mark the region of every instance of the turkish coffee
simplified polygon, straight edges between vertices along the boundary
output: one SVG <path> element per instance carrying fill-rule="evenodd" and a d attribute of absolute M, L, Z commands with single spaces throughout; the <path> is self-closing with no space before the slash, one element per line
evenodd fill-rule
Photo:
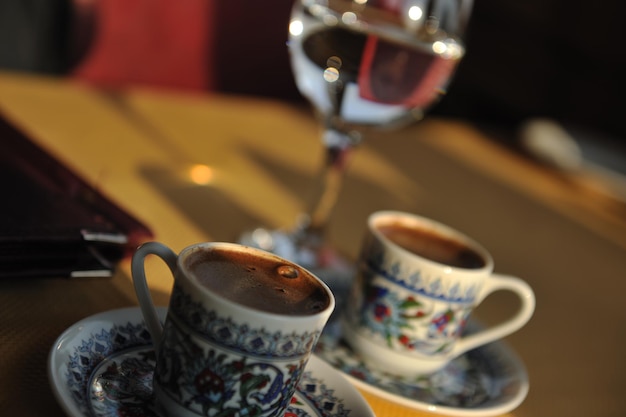
<path fill-rule="evenodd" d="M 326 309 L 330 302 L 327 292 L 316 278 L 303 268 L 270 255 L 212 248 L 196 250 L 185 259 L 185 266 L 198 283 L 212 292 L 239 304 L 265 312 L 288 315 L 312 315 Z"/>

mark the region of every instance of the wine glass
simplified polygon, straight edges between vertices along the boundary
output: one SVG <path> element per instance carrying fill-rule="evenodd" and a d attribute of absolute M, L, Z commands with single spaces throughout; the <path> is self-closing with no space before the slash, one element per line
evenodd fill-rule
<path fill-rule="evenodd" d="M 302 265 L 327 282 L 340 299 L 350 285 L 353 267 L 323 239 L 329 219 L 339 195 L 348 160 L 370 128 L 396 128 L 422 118 L 425 110 L 443 94 L 457 64 L 464 54 L 464 47 L 461 40 L 471 11 L 471 0 L 296 0 L 291 15 L 288 46 L 297 87 L 313 106 L 323 125 L 322 141 L 325 147 L 326 161 L 316 183 L 316 195 L 308 211 L 300 215 L 293 230 L 271 230 L 260 228 L 244 234 L 240 242 L 273 252 Z"/>

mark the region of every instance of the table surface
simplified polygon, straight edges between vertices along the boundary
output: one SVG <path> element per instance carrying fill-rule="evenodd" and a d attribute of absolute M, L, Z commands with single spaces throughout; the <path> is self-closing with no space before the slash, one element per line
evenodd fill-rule
<path fill-rule="evenodd" d="M 468 233 L 487 246 L 495 257 L 497 271 L 522 277 L 536 290 L 537 310 L 529 325 L 505 340 L 524 359 L 532 388 L 525 402 L 510 414 L 516 416 L 620 416 L 626 414 L 626 358 L 626 310 L 622 301 L 626 288 L 626 209 L 589 177 L 563 177 L 490 139 L 494 134 L 457 120 L 431 119 L 401 131 L 374 133 L 355 155 L 329 231 L 329 239 L 349 256 L 355 257 L 369 213 L 382 209 L 405 210 L 438 219 Z M 133 89 L 116 93 L 100 91 L 71 81 L 0 72 L 0 111 L 48 151 L 128 211 L 149 225 L 158 240 L 178 251 L 191 243 L 208 240 L 233 240 L 242 231 L 259 225 L 287 227 L 304 206 L 306 193 L 322 156 L 317 125 L 306 108 L 257 98 Z M 2 414 L 26 416 L 63 415 L 49 388 L 46 372 L 47 354 L 58 334 L 85 316 L 115 308 L 137 305 L 129 276 L 128 261 L 123 261 L 113 278 L 81 280 L 59 279 L 3 280 L 0 284 L 0 407 Z M 159 262 L 147 262 L 150 284 L 157 304 L 166 305 L 172 280 Z M 486 323 L 512 311 L 515 302 L 506 294 L 493 295 L 475 313 Z M 379 416 L 427 415 L 401 408 L 370 395 L 366 396 Z M 189 181 L 189 169 L 198 163 L 211 167 L 213 175 L 210 185 L 196 185 Z"/>

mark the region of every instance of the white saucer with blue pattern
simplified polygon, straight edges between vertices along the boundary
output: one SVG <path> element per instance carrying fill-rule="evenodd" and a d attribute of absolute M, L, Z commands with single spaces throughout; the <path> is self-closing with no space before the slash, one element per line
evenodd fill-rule
<path fill-rule="evenodd" d="M 149 333 L 145 327 L 139 308 L 126 308 L 102 313 L 83 319 L 66 330 L 57 340 L 50 351 L 48 369 L 50 383 L 57 400 L 69 416 L 74 417 L 123 415 L 128 416 L 157 416 L 153 403 L 152 380 L 155 358 Z M 284 417 L 374 417 L 373 411 L 355 387 L 338 371 L 314 355 L 310 359 L 296 392 Z M 161 318 L 165 317 L 166 309 L 161 307 L 158 311 Z"/>

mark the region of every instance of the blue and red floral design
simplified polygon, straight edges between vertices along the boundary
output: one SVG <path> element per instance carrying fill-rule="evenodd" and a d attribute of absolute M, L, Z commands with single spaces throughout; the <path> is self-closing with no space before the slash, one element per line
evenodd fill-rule
<path fill-rule="evenodd" d="M 84 416 L 153 417 L 159 415 L 156 411 L 152 386 L 154 371 L 157 361 L 149 336 L 143 323 L 128 323 L 124 325 L 114 325 L 91 334 L 86 334 L 67 360 L 66 385 L 73 400 Z M 350 412 L 343 400 L 336 396 L 339 387 L 333 385 L 337 381 L 326 381 L 316 376 L 314 371 L 304 370 L 294 396 L 286 399 L 288 405 L 284 417 L 348 417 Z M 197 378 L 193 381 L 199 395 L 219 402 L 227 385 L 225 377 L 207 368 L 197 374 Z M 243 363 L 230 363 L 244 383 L 250 386 L 268 384 L 268 380 L 246 371 L 247 365 Z M 237 410 L 234 415 L 225 410 L 224 416 L 245 416 L 246 410 Z M 214 410 L 208 410 L 207 415 L 217 415 Z M 280 396 L 280 392 L 275 392 L 268 397 Z"/>
<path fill-rule="evenodd" d="M 357 280 L 358 285 L 354 286 L 351 301 L 352 305 L 347 310 L 346 316 L 351 325 L 357 326 L 366 334 L 393 348 L 430 355 L 447 353 L 463 329 L 473 306 L 478 288 L 471 285 L 463 289 L 456 284 L 450 288 L 445 287 L 441 278 L 437 276 L 428 276 L 419 270 L 402 269 L 399 262 L 390 260 L 381 253 L 364 257 L 370 261 L 361 263 Z"/>

